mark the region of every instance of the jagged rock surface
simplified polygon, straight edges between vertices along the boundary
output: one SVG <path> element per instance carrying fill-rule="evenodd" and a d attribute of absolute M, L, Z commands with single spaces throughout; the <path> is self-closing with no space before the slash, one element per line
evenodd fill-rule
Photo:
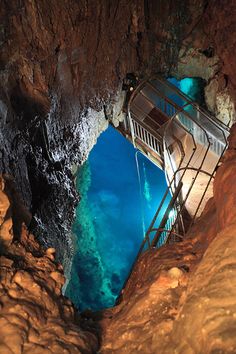
<path fill-rule="evenodd" d="M 185 1 L 130 1 L 120 0 L 116 2 L 86 1 L 12 1 L 1 1 L 0 12 L 1 25 L 0 38 L 1 51 L 0 60 L 0 170 L 14 176 L 25 203 L 32 211 L 34 224 L 30 223 L 43 244 L 56 246 L 58 257 L 63 261 L 70 256 L 71 247 L 69 233 L 77 200 L 70 165 L 80 163 L 85 159 L 97 136 L 106 123 L 104 111 L 111 111 L 111 106 L 120 94 L 122 80 L 127 72 L 134 72 L 141 75 L 159 73 L 166 75 L 173 74 L 179 77 L 197 75 L 207 80 L 208 107 L 221 112 L 226 99 L 231 121 L 235 119 L 234 106 L 236 81 L 235 52 L 235 0 Z M 234 255 L 235 221 L 234 165 L 235 159 L 235 147 L 231 141 L 231 148 L 226 156 L 226 161 L 217 173 L 214 198 L 186 241 L 177 246 L 165 247 L 151 258 L 143 257 L 134 274 L 134 278 L 124 293 L 124 300 L 119 306 L 102 314 L 102 353 L 154 353 L 158 352 L 201 353 L 235 353 L 234 331 L 235 325 L 235 259 Z M 1 257 L 1 313 L 4 323 L 1 327 L 2 353 L 18 353 L 23 350 L 37 353 L 67 350 L 89 352 L 96 349 L 96 338 L 74 325 L 74 316 L 71 305 L 60 296 L 60 287 L 49 274 L 56 271 L 58 284 L 62 281 L 61 269 L 52 260 L 52 254 L 45 255 L 25 229 L 19 239 L 12 244 L 11 219 L 3 213 L 8 209 L 8 200 L 1 194 L 1 234 L 4 253 Z M 38 308 L 38 300 L 43 300 L 43 306 Z M 210 296 L 213 307 L 207 305 Z M 192 313 L 196 314 L 197 320 L 195 324 Z M 18 285 L 24 281 L 25 289 Z M 35 296 L 35 288 L 41 297 Z M 32 216 L 26 215 L 29 223 Z M 41 268 L 40 261 L 47 267 Z"/>
<path fill-rule="evenodd" d="M 76 313 L 70 301 L 62 296 L 61 289 L 65 279 L 61 265 L 55 261 L 55 250 L 51 248 L 44 252 L 34 238 L 27 230 L 25 226 L 23 226 L 19 241 L 13 242 L 13 236 L 11 210 L 10 202 L 4 191 L 4 180 L 0 178 L 0 244 L 1 248 L 0 259 L 0 354 L 7 354 L 31 353 L 35 354 L 84 353 L 95 353 L 98 347 L 98 342 L 95 327 L 84 324 Z"/>
<path fill-rule="evenodd" d="M 202 1 L 197 3 L 197 15 L 194 7 L 190 9 L 187 0 L 179 2 L 167 1 L 133 1 L 119 0 L 114 2 L 98 1 L 34 1 L 25 0 L 18 2 L 11 0 L 1 2 L 0 13 L 1 26 L 0 41 L 1 49 L 0 58 L 0 171 L 13 175 L 25 204 L 32 212 L 33 217 L 31 227 L 35 234 L 46 247 L 52 246 L 57 249 L 57 256 L 65 265 L 72 252 L 70 233 L 77 197 L 70 168 L 74 164 L 79 165 L 85 160 L 97 137 L 107 124 L 106 118 L 111 119 L 117 124 L 119 109 L 113 108 L 115 102 L 120 107 L 122 81 L 128 72 L 133 72 L 141 76 L 160 72 L 167 76 L 178 58 L 178 53 L 183 37 L 195 23 L 203 9 Z"/>
<path fill-rule="evenodd" d="M 199 77 L 205 80 L 206 87 L 205 90 L 205 97 L 207 108 L 219 119 L 230 126 L 236 121 L 235 102 L 236 93 L 235 86 L 235 74 L 236 70 L 234 58 L 235 54 L 235 40 L 236 26 L 235 22 L 236 10 L 235 2 L 232 0 L 224 0 L 220 1 L 216 0 L 212 0 L 201 3 L 194 1 L 187 5 L 194 11 L 197 20 L 189 26 L 189 31 L 185 33 L 179 53 L 177 64 L 172 70 L 173 75 L 180 78 L 185 77 Z"/>
<path fill-rule="evenodd" d="M 74 209 L 78 200 L 71 172 L 71 166 L 81 164 L 86 158 L 97 137 L 107 124 L 106 118 L 113 119 L 117 125 L 120 109 L 111 110 L 115 101 L 121 107 L 120 97 L 122 81 L 127 72 L 134 72 L 141 77 L 158 73 L 165 75 L 188 76 L 199 76 L 207 81 L 208 107 L 213 110 L 228 123 L 235 120 L 235 109 L 231 96 L 235 97 L 234 61 L 235 5 L 234 1 L 172 1 L 136 0 L 128 3 L 124 0 L 113 2 L 89 1 L 79 2 L 72 0 L 62 2 L 54 1 L 32 1 L 24 0 L 18 3 L 12 1 L 3 1 L 0 10 L 1 27 L 0 42 L 1 47 L 0 58 L 0 171 L 13 175 L 25 204 L 32 211 L 33 217 L 31 227 L 44 245 L 57 247 L 57 256 L 65 265 L 72 252 L 72 244 L 70 238 L 70 230 L 74 215 Z"/>

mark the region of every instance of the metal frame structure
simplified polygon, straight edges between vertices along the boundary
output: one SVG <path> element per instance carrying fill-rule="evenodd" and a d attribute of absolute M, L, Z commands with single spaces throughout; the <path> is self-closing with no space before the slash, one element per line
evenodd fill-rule
<path fill-rule="evenodd" d="M 166 171 L 167 169 L 172 172 L 166 173 L 168 187 L 148 229 L 123 288 L 124 288 L 133 270 L 134 266 L 142 253 L 154 247 L 159 247 L 168 242 L 177 242 L 184 238 L 186 231 L 182 215 L 193 190 L 196 186 L 199 176 L 205 175 L 205 187 L 200 198 L 188 229 L 192 226 L 199 212 L 215 173 L 217 167 L 227 147 L 227 138 L 229 134 L 229 128 L 200 107 L 187 96 L 170 83 L 161 78 L 145 80 L 139 84 L 130 97 L 128 104 L 126 128 L 130 130 L 133 145 L 138 148 L 140 141 L 156 154 L 157 159 L 163 163 L 158 165 Z M 166 122 L 158 126 L 158 121 L 155 121 L 157 131 L 146 123 L 154 121 L 151 112 L 152 106 L 162 117 L 166 116 Z M 173 160 L 171 156 L 173 144 L 180 149 L 180 158 L 177 166 L 173 166 Z M 188 176 L 193 172 L 193 178 L 185 195 L 182 191 Z M 160 217 L 163 208 L 170 192 L 172 197 L 165 212 L 157 226 L 156 224 Z M 180 106 L 165 95 L 161 88 L 175 98 L 182 100 L 184 104 Z M 143 108 L 137 104 L 139 98 L 147 106 Z M 206 169 L 208 160 L 212 163 L 212 168 Z M 190 143 L 186 148 L 186 141 Z M 170 217 L 171 210 L 174 214 Z"/>

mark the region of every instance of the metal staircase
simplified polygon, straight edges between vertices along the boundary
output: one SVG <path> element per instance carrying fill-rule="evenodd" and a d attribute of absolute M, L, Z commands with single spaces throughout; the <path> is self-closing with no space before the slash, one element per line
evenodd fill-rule
<path fill-rule="evenodd" d="M 159 206 L 147 231 L 125 285 L 129 278 L 135 264 L 142 253 L 154 247 L 158 248 L 168 242 L 178 242 L 182 240 L 189 229 L 201 212 L 207 200 L 211 196 L 212 182 L 218 165 L 227 147 L 227 140 L 229 133 L 229 128 L 201 108 L 187 96 L 167 81 L 160 78 L 150 79 L 139 84 L 130 97 L 127 108 L 127 117 L 124 123 L 123 130 L 124 135 L 132 140 L 133 144 L 149 158 L 165 171 L 168 188 Z M 173 196 L 168 203 L 169 193 Z"/>

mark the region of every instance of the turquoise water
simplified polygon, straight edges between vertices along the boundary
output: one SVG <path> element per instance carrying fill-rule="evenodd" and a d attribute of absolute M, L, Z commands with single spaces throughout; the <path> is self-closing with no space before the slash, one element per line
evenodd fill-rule
<path fill-rule="evenodd" d="M 181 80 L 176 80 L 175 78 L 171 78 L 167 80 L 170 82 L 193 100 L 203 106 L 205 105 L 204 94 L 205 81 L 203 79 L 199 78 L 185 78 Z"/>
<path fill-rule="evenodd" d="M 71 279 L 65 293 L 81 311 L 87 308 L 95 310 L 113 306 L 132 265 L 146 231 L 151 221 L 167 187 L 165 180 L 164 173 L 133 148 L 130 143 L 111 127 L 99 137 L 97 144 L 91 152 L 87 161 L 79 170 L 77 178 L 77 188 L 81 196 L 81 201 L 76 212 L 76 219 L 73 230 L 75 237 L 75 244 L 76 250 L 72 268 Z M 200 103 L 202 102 L 202 81 L 187 78 L 180 81 L 171 78 L 170 81 L 184 92 Z"/>
<path fill-rule="evenodd" d="M 88 308 L 95 310 L 114 305 L 115 300 L 120 291 L 131 266 L 138 251 L 143 238 L 166 189 L 165 174 L 140 153 L 136 151 L 128 141 L 110 126 L 99 138 L 97 144 L 90 153 L 88 161 L 80 168 L 77 179 L 77 187 L 81 197 L 81 201 L 77 209 L 76 221 L 73 230 L 76 237 L 76 254 L 74 259 L 71 280 L 68 286 L 66 293 L 81 310 Z"/>

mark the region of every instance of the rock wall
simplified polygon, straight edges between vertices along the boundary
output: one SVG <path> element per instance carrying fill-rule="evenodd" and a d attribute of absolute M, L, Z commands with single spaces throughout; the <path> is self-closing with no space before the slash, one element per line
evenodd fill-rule
<path fill-rule="evenodd" d="M 12 207 L 6 194 L 5 181 L 0 177 L 0 244 L 1 248 L 0 257 L 0 322 L 1 326 L 0 333 L 0 354 L 37 353 L 41 354 L 62 353 L 93 353 L 97 351 L 98 345 L 96 326 L 89 322 L 85 323 L 76 313 L 71 302 L 61 295 L 61 289 L 65 279 L 61 264 L 55 262 L 55 249 L 50 248 L 44 251 L 35 240 L 33 235 L 29 233 L 23 224 L 18 242 L 13 242 L 13 228 Z"/>
<path fill-rule="evenodd" d="M 52 246 L 57 249 L 57 258 L 68 264 L 72 250 L 70 231 L 78 196 L 75 190 L 70 166 L 82 164 L 99 133 L 107 125 L 107 119 L 115 119 L 119 108 L 112 110 L 114 103 L 119 107 L 122 81 L 127 73 L 133 72 L 140 77 L 157 73 L 179 77 L 197 76 L 206 80 L 207 106 L 230 124 L 235 120 L 236 77 L 235 56 L 235 0 L 183 1 L 150 0 L 84 1 L 2 0 L 0 8 L 0 171 L 13 176 L 23 200 L 10 213 L 8 199 L 2 191 L 4 187 L 1 179 L 0 207 L 1 239 L 1 353 L 18 353 L 30 351 L 35 353 L 82 352 L 96 352 L 98 343 L 92 328 L 86 328 L 84 322 L 75 315 L 71 304 L 61 296 L 62 275 L 60 266 L 53 261 L 52 249 L 45 253 L 26 229 L 20 230 L 22 221 L 29 225 L 45 248 Z M 124 293 L 124 301 L 117 307 L 95 316 L 104 318 L 99 322 L 103 353 L 201 353 L 235 353 L 235 259 L 234 255 L 235 213 L 234 177 L 235 137 L 233 133 L 230 149 L 216 176 L 214 197 L 187 239 L 181 244 L 164 248 L 150 257 L 143 257 Z M 11 197 L 10 193 L 14 188 L 8 185 L 9 198 L 19 201 L 19 196 Z"/>
<path fill-rule="evenodd" d="M 184 31 L 197 20 L 195 13 L 188 10 L 188 0 L 177 3 L 172 1 L 136 0 L 130 2 L 119 0 L 113 2 L 88 0 L 79 2 L 74 0 L 59 1 L 55 0 L 49 1 L 23 0 L 19 2 L 11 0 L 1 2 L 0 13 L 1 30 L 0 35 L 0 172 L 11 174 L 14 178 L 27 208 L 31 210 L 33 218 L 30 227 L 45 247 L 54 246 L 57 250 L 57 256 L 65 265 L 72 252 L 70 234 L 71 226 L 78 197 L 75 190 L 71 170 L 71 165 L 80 165 L 86 158 L 97 137 L 107 124 L 107 119 L 114 120 L 114 124 L 118 123 L 123 94 L 121 93 L 122 81 L 128 72 L 133 72 L 141 77 L 145 75 L 160 72 L 166 75 L 177 60 L 179 50 Z M 198 4 L 199 10 L 203 7 Z"/>
<path fill-rule="evenodd" d="M 78 2 L 74 0 L 62 1 L 34 1 L 24 0 L 17 2 L 12 1 L 3 1 L 0 10 L 1 29 L 0 38 L 0 172 L 11 174 L 14 178 L 27 208 L 31 210 L 33 218 L 30 225 L 35 234 L 46 247 L 53 246 L 58 249 L 57 256 L 65 265 L 73 252 L 70 237 L 71 226 L 74 216 L 74 208 L 79 199 L 74 187 L 71 165 L 80 165 L 86 158 L 101 131 L 107 126 L 107 119 L 112 120 L 117 126 L 123 100 L 122 81 L 128 72 L 134 73 L 140 78 L 157 73 L 167 76 L 174 75 L 178 77 L 198 76 L 206 80 L 208 84 L 206 90 L 208 107 L 227 123 L 235 120 L 234 102 L 231 97 L 235 97 L 232 59 L 234 48 L 234 36 L 225 41 L 229 29 L 234 33 L 234 1 L 191 1 L 187 0 L 176 2 L 171 1 L 135 0 L 128 3 L 124 0 L 118 0 L 114 2 L 86 1 Z M 223 41 L 228 43 L 222 48 Z"/>
<path fill-rule="evenodd" d="M 93 353 L 97 351 L 99 343 L 101 353 L 186 353 L 232 353 L 236 351 L 235 327 L 236 323 L 235 244 L 235 216 L 236 194 L 232 187 L 235 176 L 236 142 L 236 124 L 232 129 L 229 148 L 220 167 L 217 172 L 214 183 L 214 196 L 208 203 L 202 215 L 183 242 L 163 247 L 159 250 L 152 250 L 151 255 L 147 253 L 141 258 L 123 294 L 123 301 L 117 306 L 99 313 L 86 313 L 81 317 L 75 313 L 72 304 L 61 295 L 61 288 L 64 282 L 64 278 L 61 265 L 55 262 L 54 248 L 43 251 L 24 225 L 17 241 L 13 241 L 14 224 L 22 214 L 25 221 L 28 217 L 22 204 L 18 203 L 18 213 L 14 212 L 14 205 L 8 200 L 19 200 L 14 187 L 9 187 L 9 182 L 1 179 L 0 204 L 0 228 L 1 250 L 0 261 L 1 271 L 0 276 L 1 332 L 0 349 L 2 353 L 58 353 L 65 349 L 69 353 Z"/>
<path fill-rule="evenodd" d="M 230 126 L 234 123 L 236 118 L 235 105 L 235 100 L 236 94 L 235 87 L 235 64 L 233 58 L 235 55 L 235 43 L 234 34 L 236 30 L 235 22 L 236 10 L 234 1 L 223 0 L 223 1 L 212 0 L 203 2 L 197 10 L 196 2 L 191 2 L 190 7 L 195 12 L 197 20 L 189 27 L 189 31 L 185 33 L 179 53 L 177 64 L 172 70 L 172 74 L 179 78 L 186 77 L 199 77 L 205 80 L 206 85 L 205 90 L 205 98 L 207 107 L 215 116 L 226 124 Z"/>

